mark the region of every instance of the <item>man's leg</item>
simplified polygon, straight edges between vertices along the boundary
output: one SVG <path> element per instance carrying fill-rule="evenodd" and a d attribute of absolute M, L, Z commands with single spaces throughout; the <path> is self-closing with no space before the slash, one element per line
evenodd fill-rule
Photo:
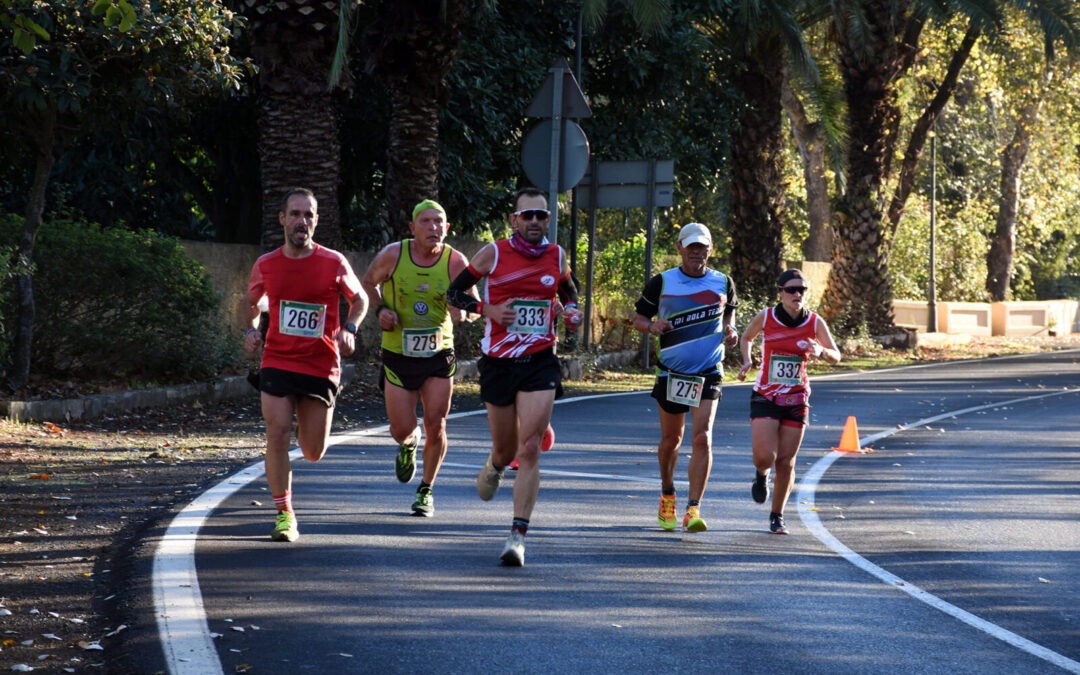
<path fill-rule="evenodd" d="M 306 459 L 313 462 L 317 462 L 324 456 L 329 438 L 334 408 L 319 400 L 305 397 L 297 397 L 296 406 L 296 411 L 298 426 L 298 443 Z"/>
<path fill-rule="evenodd" d="M 429 377 L 422 386 L 419 393 L 423 404 L 423 417 L 425 441 L 423 452 L 423 483 L 430 485 L 434 483 L 447 450 L 446 419 L 450 409 L 453 386 L 453 378 Z"/>
<path fill-rule="evenodd" d="M 539 464 L 540 444 L 541 438 L 550 421 L 554 399 L 555 389 L 516 393 L 516 401 L 518 436 L 518 446 L 516 454 L 519 464 L 514 483 L 514 518 L 529 520 L 536 501 L 540 481 Z"/>
<path fill-rule="evenodd" d="M 384 376 L 384 398 L 392 437 L 399 445 L 395 457 L 395 471 L 397 479 L 404 483 L 410 482 L 415 475 L 416 453 L 420 439 L 420 431 L 417 424 L 416 405 L 420 395 L 419 391 L 406 389 L 391 382 Z"/>
<path fill-rule="evenodd" d="M 266 427 L 266 448 L 265 467 L 267 479 L 277 512 L 275 525 L 270 538 L 277 541 L 294 541 L 299 537 L 292 505 L 291 482 L 292 475 L 289 453 L 294 407 L 294 397 L 280 397 L 261 392 L 261 405 Z"/>
<path fill-rule="evenodd" d="M 280 397 L 261 392 L 261 405 L 266 427 L 266 456 L 265 461 L 267 481 L 272 495 L 283 495 L 291 491 L 291 466 L 288 454 L 292 430 L 294 407 L 293 397 Z"/>
<path fill-rule="evenodd" d="M 706 488 L 711 472 L 712 458 L 711 447 L 713 424 L 718 400 L 712 399 L 703 399 L 697 408 L 691 408 L 692 426 L 692 452 L 688 468 L 689 486 L 688 499 L 700 502 Z"/>
<path fill-rule="evenodd" d="M 396 443 L 402 444 L 409 440 L 417 429 L 416 406 L 420 392 L 406 389 L 392 383 L 384 377 L 384 398 L 390 429 L 390 433 Z"/>
<path fill-rule="evenodd" d="M 678 456 L 678 450 L 682 442 L 685 424 L 685 413 L 672 414 L 667 412 L 660 408 L 659 413 L 661 437 L 658 447 L 658 456 L 662 488 L 674 488 L 674 477 Z"/>

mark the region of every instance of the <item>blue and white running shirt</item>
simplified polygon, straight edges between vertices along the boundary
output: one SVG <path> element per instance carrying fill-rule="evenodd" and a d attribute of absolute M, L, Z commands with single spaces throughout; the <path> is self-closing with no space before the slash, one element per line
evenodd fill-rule
<path fill-rule="evenodd" d="M 703 375 L 722 372 L 722 361 L 724 357 L 724 317 L 735 310 L 738 304 L 733 281 L 723 273 L 707 268 L 703 277 L 692 277 L 677 267 L 653 276 L 646 284 L 635 306 L 638 313 L 651 318 L 657 315 L 671 322 L 672 328 L 659 335 L 657 354 L 660 369 L 688 375 Z"/>

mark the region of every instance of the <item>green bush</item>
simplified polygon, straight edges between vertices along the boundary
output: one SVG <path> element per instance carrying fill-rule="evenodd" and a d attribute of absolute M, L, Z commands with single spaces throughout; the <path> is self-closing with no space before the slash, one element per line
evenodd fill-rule
<path fill-rule="evenodd" d="M 157 382 L 207 378 L 236 362 L 237 342 L 221 324 L 218 311 L 220 301 L 203 267 L 188 257 L 177 240 L 148 230 L 136 231 L 103 228 L 99 225 L 61 217 L 42 224 L 36 243 L 34 285 L 36 312 L 31 368 L 32 374 Z M 0 246 L 14 244 L 21 233 L 22 218 L 0 215 Z M 3 279 L 1 316 L 13 323 L 16 311 L 14 290 L 10 276 Z M 13 336 L 5 334 L 5 350 Z"/>

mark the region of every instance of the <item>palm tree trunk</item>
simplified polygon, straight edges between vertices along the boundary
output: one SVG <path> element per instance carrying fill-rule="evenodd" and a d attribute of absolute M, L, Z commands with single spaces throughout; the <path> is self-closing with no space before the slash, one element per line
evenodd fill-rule
<path fill-rule="evenodd" d="M 888 248 L 883 229 L 883 187 L 888 177 L 890 157 L 893 153 L 899 114 L 895 99 L 895 80 L 905 66 L 907 54 L 913 43 L 898 39 L 904 27 L 895 18 L 906 16 L 907 3 L 900 0 L 870 0 L 864 6 L 871 33 L 868 37 L 842 34 L 840 38 L 840 69 L 843 77 L 849 117 L 849 140 L 847 156 L 848 179 L 845 192 L 837 209 L 833 265 L 822 301 L 822 313 L 840 334 L 850 334 L 864 328 L 876 335 L 893 331 L 892 292 L 888 266 Z"/>
<path fill-rule="evenodd" d="M 50 107 L 38 120 L 39 126 L 33 133 L 36 154 L 34 173 L 18 250 L 20 272 L 17 277 L 18 313 L 12 365 L 8 383 L 14 391 L 20 390 L 29 380 L 31 365 L 36 307 L 33 286 L 33 257 L 37 234 L 42 223 L 49 178 L 55 161 L 54 151 L 56 111 Z"/>
<path fill-rule="evenodd" d="M 782 48 L 777 40 L 761 48 L 762 58 L 751 60 L 751 66 L 736 76 L 735 86 L 750 104 L 743 108 L 732 148 L 732 168 L 731 176 L 732 210 L 730 229 L 732 244 L 730 257 L 731 275 L 739 286 L 740 292 L 763 299 L 771 299 L 776 280 L 783 268 L 782 253 L 782 210 L 784 198 L 784 187 L 781 168 L 782 126 L 781 88 L 786 75 Z"/>
<path fill-rule="evenodd" d="M 406 235 L 414 205 L 426 198 L 439 200 L 438 168 L 439 164 L 439 107 L 430 103 L 432 83 L 416 78 L 402 78 L 388 82 L 388 96 L 391 107 L 388 140 L 386 180 L 386 207 L 381 224 L 385 243 Z"/>
<path fill-rule="evenodd" d="M 1015 242 L 1015 230 L 1018 208 L 1022 168 L 1030 149 L 1033 138 L 1033 131 L 1042 102 L 1042 92 L 1050 82 L 1050 70 L 1048 66 L 1043 75 L 1042 89 L 1034 94 L 1034 98 L 1027 103 L 1020 112 L 1012 140 L 1002 153 L 1002 170 L 998 208 L 994 233 L 991 238 L 991 245 L 987 257 L 987 273 L 986 288 L 994 302 L 1007 300 L 1011 280 Z"/>
<path fill-rule="evenodd" d="M 456 59 L 467 14 L 467 2 L 463 0 L 381 0 L 377 20 L 368 30 L 369 55 L 368 69 L 386 82 L 391 107 L 385 182 L 386 203 L 380 218 L 384 241 L 391 241 L 407 233 L 413 206 L 424 198 L 438 199 L 439 139 L 439 117 L 448 97 L 446 78 Z"/>
<path fill-rule="evenodd" d="M 283 244 L 283 230 L 278 218 L 281 197 L 290 187 L 307 187 L 314 192 L 318 201 L 319 220 L 315 240 L 331 248 L 340 248 L 342 243 L 338 189 L 340 182 L 340 142 L 337 115 L 332 94 L 325 93 L 302 96 L 265 91 L 260 100 L 259 148 L 262 195 L 263 230 L 262 245 L 269 250 Z"/>

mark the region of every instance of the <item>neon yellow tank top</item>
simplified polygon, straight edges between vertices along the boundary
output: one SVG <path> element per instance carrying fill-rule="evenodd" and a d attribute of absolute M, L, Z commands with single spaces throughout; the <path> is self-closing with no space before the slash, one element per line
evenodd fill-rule
<path fill-rule="evenodd" d="M 424 268 L 412 262 L 410 251 L 411 239 L 405 239 L 401 242 L 398 262 L 390 278 L 382 286 L 383 302 L 398 315 L 399 321 L 392 331 L 384 331 L 382 335 L 382 348 L 388 351 L 412 357 L 427 357 L 454 346 L 452 320 L 447 309 L 446 292 L 450 282 L 449 261 L 453 248 L 444 244 L 441 256 L 433 265 Z"/>

